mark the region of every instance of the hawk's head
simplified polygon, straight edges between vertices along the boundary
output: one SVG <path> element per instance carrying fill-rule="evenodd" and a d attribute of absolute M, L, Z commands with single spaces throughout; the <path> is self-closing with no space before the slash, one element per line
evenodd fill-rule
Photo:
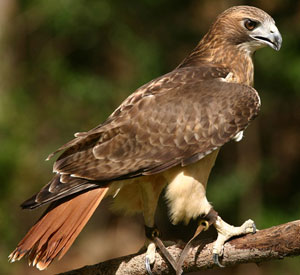
<path fill-rule="evenodd" d="M 223 39 L 224 42 L 233 44 L 245 50 L 250 53 L 254 53 L 257 49 L 268 46 L 278 51 L 280 49 L 282 42 L 282 37 L 275 24 L 275 22 L 272 17 L 262 10 L 251 6 L 235 6 L 224 11 L 217 19 L 210 31 L 213 35 Z"/>

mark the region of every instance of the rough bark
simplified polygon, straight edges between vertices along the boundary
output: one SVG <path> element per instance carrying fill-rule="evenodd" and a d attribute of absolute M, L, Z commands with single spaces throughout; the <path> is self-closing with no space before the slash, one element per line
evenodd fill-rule
<path fill-rule="evenodd" d="M 256 234 L 250 234 L 230 240 L 224 245 L 224 254 L 220 262 L 225 266 L 233 266 L 242 263 L 257 263 L 292 256 L 300 255 L 300 220 L 295 221 L 258 231 Z M 64 273 L 64 275 L 76 275 L 80 274 L 87 275 L 103 274 L 107 275 L 112 274 L 127 274 L 138 275 L 147 274 L 145 268 L 144 260 L 146 255 L 139 253 L 113 259 L 90 266 L 86 266 L 82 268 Z M 194 246 L 190 251 L 184 263 L 183 269 L 184 273 L 216 267 L 213 263 L 212 258 L 212 252 L 213 240 L 204 240 L 194 242 Z M 174 274 L 172 268 L 164 260 L 159 253 L 156 253 L 156 261 L 152 270 L 154 274 Z M 182 249 L 174 245 L 168 247 L 170 254 L 176 259 L 180 256 Z"/>

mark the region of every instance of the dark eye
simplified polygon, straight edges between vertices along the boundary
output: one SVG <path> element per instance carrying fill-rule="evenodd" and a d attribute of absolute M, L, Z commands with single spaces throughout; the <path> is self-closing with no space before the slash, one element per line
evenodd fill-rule
<path fill-rule="evenodd" d="M 244 24 L 245 28 L 250 31 L 254 30 L 256 27 L 258 23 L 257 22 L 250 19 L 245 19 Z"/>

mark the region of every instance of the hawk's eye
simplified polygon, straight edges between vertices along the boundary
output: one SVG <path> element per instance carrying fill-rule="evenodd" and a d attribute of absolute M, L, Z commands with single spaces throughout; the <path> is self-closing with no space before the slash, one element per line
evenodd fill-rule
<path fill-rule="evenodd" d="M 257 22 L 250 19 L 245 19 L 244 24 L 245 28 L 250 31 L 254 30 L 257 25 Z"/>

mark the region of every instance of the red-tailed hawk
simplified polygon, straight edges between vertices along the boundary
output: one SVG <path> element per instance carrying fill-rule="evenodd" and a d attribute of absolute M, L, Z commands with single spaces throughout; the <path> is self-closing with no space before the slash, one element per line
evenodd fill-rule
<path fill-rule="evenodd" d="M 266 13 L 258 8 L 247 6 L 235 6 L 220 14 L 207 33 L 187 58 L 174 70 L 142 86 L 126 99 L 108 118 L 104 123 L 89 131 L 75 134 L 75 138 L 58 149 L 55 153 L 62 152 L 54 164 L 53 170 L 55 174 L 51 181 L 36 194 L 21 205 L 26 209 L 32 209 L 50 202 L 46 211 L 9 256 L 11 261 L 19 260 L 24 256 L 28 256 L 30 264 L 40 269 L 46 268 L 57 256 L 62 257 L 68 250 L 103 198 L 107 196 L 114 196 L 114 207 L 127 213 L 143 212 L 146 230 L 155 228 L 154 216 L 159 196 L 165 186 L 171 221 L 175 224 L 179 222 L 206 216 L 213 210 L 206 197 L 206 184 L 220 147 L 229 141 L 241 139 L 246 128 L 257 115 L 260 107 L 260 97 L 253 87 L 253 67 L 252 56 L 257 49 L 267 46 L 279 51 L 282 39 L 273 19 Z M 212 222 L 219 234 L 214 246 L 214 259 L 218 264 L 218 255 L 221 255 L 224 242 L 233 236 L 256 231 L 252 220 L 247 221 L 240 227 L 233 227 L 224 222 L 218 215 Z M 152 240 L 147 239 L 147 262 L 154 263 L 155 246 Z"/>

